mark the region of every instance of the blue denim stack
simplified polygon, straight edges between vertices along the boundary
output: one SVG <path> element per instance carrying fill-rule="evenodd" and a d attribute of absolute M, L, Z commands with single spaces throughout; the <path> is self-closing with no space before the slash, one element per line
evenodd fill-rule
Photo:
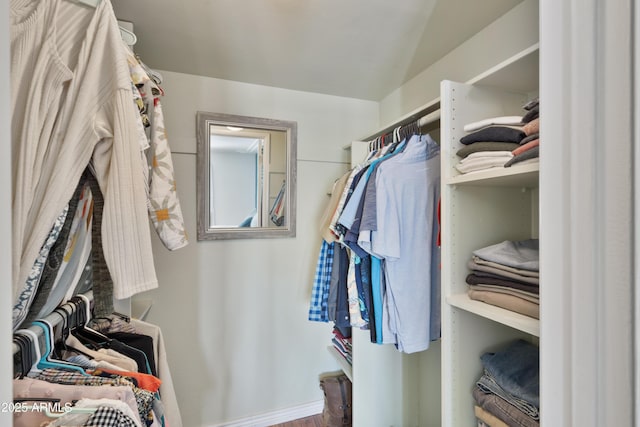
<path fill-rule="evenodd" d="M 479 408 L 476 408 L 476 414 L 488 413 L 497 418 L 509 426 L 530 427 L 539 427 L 539 347 L 523 340 L 518 340 L 511 343 L 503 350 L 493 353 L 486 353 L 481 356 L 484 372 L 473 391 L 474 398 Z"/>

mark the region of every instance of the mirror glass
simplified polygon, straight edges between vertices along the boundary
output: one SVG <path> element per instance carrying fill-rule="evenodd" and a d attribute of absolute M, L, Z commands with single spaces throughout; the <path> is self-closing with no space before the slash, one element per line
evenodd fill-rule
<path fill-rule="evenodd" d="M 206 240 L 240 238 L 289 237 L 295 236 L 295 206 L 296 148 L 297 126 L 296 122 L 215 113 L 197 112 L 197 132 L 198 240 Z"/>

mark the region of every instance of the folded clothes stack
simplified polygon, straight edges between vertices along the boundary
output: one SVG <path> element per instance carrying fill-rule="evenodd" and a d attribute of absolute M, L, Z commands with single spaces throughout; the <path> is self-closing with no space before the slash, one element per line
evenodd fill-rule
<path fill-rule="evenodd" d="M 338 328 L 334 328 L 333 332 L 334 336 L 332 339 L 332 343 L 334 347 L 351 366 L 352 363 L 352 341 L 351 337 L 346 337 Z"/>
<path fill-rule="evenodd" d="M 481 356 L 481 360 L 484 370 L 483 374 L 474 387 L 472 392 L 475 403 L 475 414 L 479 423 L 493 427 L 513 426 L 524 427 L 540 427 L 539 374 L 539 347 L 520 339 L 511 343 L 504 349 L 495 353 L 486 353 Z"/>
<path fill-rule="evenodd" d="M 539 161 L 539 145 L 540 141 L 539 134 L 540 125 L 539 110 L 539 99 L 537 98 L 527 103 L 523 108 L 528 112 L 522 117 L 523 129 L 526 136 L 520 142 L 520 146 L 512 151 L 514 157 L 503 166 L 509 167 L 515 164 L 519 164 Z"/>
<path fill-rule="evenodd" d="M 455 153 L 462 159 L 455 167 L 461 173 L 467 173 L 494 168 L 509 167 L 518 163 L 538 161 L 539 153 L 539 103 L 537 98 L 522 107 L 527 111 L 523 116 L 504 116 L 488 118 L 465 125 L 463 130 L 468 133 L 461 138 L 460 143 L 464 146 Z"/>
<path fill-rule="evenodd" d="M 507 309 L 534 318 L 539 318 L 539 243 L 538 238 L 520 241 L 507 241 L 475 250 L 472 257 L 468 262 L 468 267 L 471 271 L 466 279 L 469 298 Z"/>

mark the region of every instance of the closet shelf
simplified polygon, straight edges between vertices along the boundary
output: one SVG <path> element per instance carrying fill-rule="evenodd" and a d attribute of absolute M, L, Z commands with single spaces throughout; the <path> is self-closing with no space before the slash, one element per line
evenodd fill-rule
<path fill-rule="evenodd" d="M 523 50 L 479 75 L 467 81 L 466 84 L 496 87 L 506 91 L 518 93 L 537 93 L 539 85 L 539 43 L 536 43 Z"/>
<path fill-rule="evenodd" d="M 462 294 L 456 294 L 446 297 L 446 302 L 452 306 L 491 320 L 496 322 L 538 337 L 540 336 L 540 331 L 539 320 L 495 306 L 490 305 L 482 302 L 470 299 L 466 293 Z"/>
<path fill-rule="evenodd" d="M 353 375 L 352 371 L 353 369 L 351 364 L 349 364 L 347 360 L 332 346 L 328 346 L 327 348 L 329 352 L 336 360 L 339 364 L 342 370 L 349 379 L 349 380 L 353 382 Z"/>
<path fill-rule="evenodd" d="M 486 170 L 457 175 L 448 180 L 446 184 L 453 185 L 472 185 L 513 187 L 534 188 L 538 188 L 539 162 L 529 164 L 517 165 L 507 168 L 493 168 Z"/>

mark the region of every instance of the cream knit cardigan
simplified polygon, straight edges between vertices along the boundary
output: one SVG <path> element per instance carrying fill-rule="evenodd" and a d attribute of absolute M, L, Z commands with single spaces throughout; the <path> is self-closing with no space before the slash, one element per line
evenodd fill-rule
<path fill-rule="evenodd" d="M 109 1 L 105 0 L 95 9 L 64 0 L 11 0 L 11 71 L 13 202 L 12 210 L 13 296 L 15 301 L 54 222 L 71 197 L 85 167 L 92 161 L 104 199 L 102 232 L 104 255 L 114 283 L 114 296 L 121 299 L 158 286 L 154 269 L 136 126 L 137 115 L 132 99 L 130 76 L 116 20 Z"/>

